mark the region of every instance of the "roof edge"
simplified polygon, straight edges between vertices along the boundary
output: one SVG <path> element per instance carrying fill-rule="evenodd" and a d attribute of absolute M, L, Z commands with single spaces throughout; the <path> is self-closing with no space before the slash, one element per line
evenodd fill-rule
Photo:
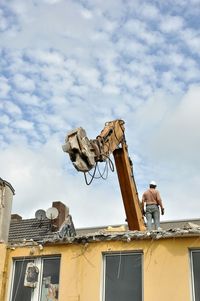
<path fill-rule="evenodd" d="M 13 187 L 10 183 L 5 180 L 3 180 L 0 176 L 0 184 L 2 184 L 8 186 L 11 190 L 13 194 L 14 195 L 15 195 L 15 191 Z"/>

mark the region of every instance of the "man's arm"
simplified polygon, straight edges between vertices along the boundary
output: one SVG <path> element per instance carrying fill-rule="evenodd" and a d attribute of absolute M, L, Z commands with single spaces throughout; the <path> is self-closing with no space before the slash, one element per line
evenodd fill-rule
<path fill-rule="evenodd" d="M 161 214 L 164 215 L 164 209 L 163 205 L 162 200 L 158 191 L 157 192 L 157 199 L 158 205 L 159 205 L 161 210 Z"/>

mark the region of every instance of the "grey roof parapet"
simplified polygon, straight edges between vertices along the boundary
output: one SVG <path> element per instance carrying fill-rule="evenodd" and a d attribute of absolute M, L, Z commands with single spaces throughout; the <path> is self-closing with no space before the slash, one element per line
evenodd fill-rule
<path fill-rule="evenodd" d="M 14 239 L 10 240 L 10 246 L 16 246 L 20 247 L 29 245 L 34 243 L 35 244 L 49 245 L 56 244 L 84 244 L 93 242 L 106 241 L 117 241 L 130 242 L 136 240 L 156 240 L 174 238 L 182 238 L 189 237 L 187 238 L 196 237 L 200 237 L 200 226 L 189 222 L 182 228 L 174 228 L 163 230 L 153 230 L 149 232 L 147 231 L 131 231 L 127 230 L 123 231 L 113 231 L 114 227 L 113 229 L 106 228 L 96 232 L 92 232 L 85 234 L 79 234 L 74 237 L 68 237 L 66 236 L 62 238 L 57 233 L 47 232 L 44 236 L 40 236 L 32 237 L 32 239 L 26 239 L 25 237 L 22 239 Z"/>
<path fill-rule="evenodd" d="M 4 185 L 8 186 L 11 190 L 13 194 L 14 195 L 15 195 L 15 191 L 11 184 L 5 180 L 3 180 L 0 176 L 0 185 Z"/>
<path fill-rule="evenodd" d="M 10 243 L 10 247 L 22 247 L 42 244 L 40 245 L 65 244 L 83 244 L 107 241 L 120 241 L 129 243 L 129 242 L 137 240 L 155 240 L 175 238 L 183 238 L 200 237 L 200 228 L 196 229 L 180 229 L 176 229 L 162 230 L 154 230 L 150 232 L 144 231 L 145 232 L 139 231 L 130 231 L 120 232 L 108 233 L 104 232 L 87 234 L 88 235 L 78 235 L 74 237 L 68 237 L 60 238 L 55 232 L 53 236 L 44 238 L 44 239 L 39 241 L 29 240 L 25 240 L 18 242 L 14 242 Z"/>

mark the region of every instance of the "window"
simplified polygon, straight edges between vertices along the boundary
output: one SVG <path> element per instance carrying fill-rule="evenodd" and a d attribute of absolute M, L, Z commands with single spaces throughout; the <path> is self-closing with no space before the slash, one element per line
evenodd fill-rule
<path fill-rule="evenodd" d="M 24 300 L 29 301 L 54 301 L 58 300 L 59 282 L 60 261 L 60 257 L 45 257 L 41 258 L 37 258 L 31 259 L 26 258 L 14 260 L 13 269 L 12 281 L 11 288 L 11 293 L 9 301 L 20 301 Z"/>
<path fill-rule="evenodd" d="M 142 253 L 109 253 L 104 255 L 104 278 L 103 297 L 103 301 L 142 301 Z"/>
<path fill-rule="evenodd" d="M 192 273 L 192 280 L 193 296 L 193 300 L 195 301 L 199 301 L 200 299 L 200 250 L 193 250 L 191 251 L 191 255 Z"/>

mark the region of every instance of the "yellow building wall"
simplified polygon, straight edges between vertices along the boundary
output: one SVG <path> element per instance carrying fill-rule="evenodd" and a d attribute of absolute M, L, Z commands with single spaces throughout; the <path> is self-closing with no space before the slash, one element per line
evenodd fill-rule
<path fill-rule="evenodd" d="M 85 245 L 81 244 L 76 244 L 45 246 L 41 252 L 37 246 L 31 250 L 31 247 L 21 247 L 9 251 L 8 262 L 8 269 L 6 293 L 5 301 L 7 301 L 9 290 L 9 278 L 11 273 L 12 263 L 12 258 L 17 257 L 30 256 L 31 251 L 34 251 L 34 256 L 41 256 L 59 254 L 61 255 L 60 283 L 59 288 L 59 301 L 102 301 L 101 296 L 103 280 L 103 265 L 102 252 L 125 251 L 143 251 L 143 281 L 144 301 L 187 301 L 192 300 L 191 285 L 191 274 L 190 265 L 189 248 L 200 248 L 200 242 L 199 238 L 177 238 L 175 239 L 149 240 L 140 240 L 128 242 L 113 241 L 86 243 Z"/>
<path fill-rule="evenodd" d="M 6 246 L 6 244 L 2 243 L 0 243 L 0 300 L 2 300 L 2 295 L 4 291 L 5 280 L 6 270 L 5 272 L 6 264 L 5 266 L 6 258 L 7 251 Z"/>

